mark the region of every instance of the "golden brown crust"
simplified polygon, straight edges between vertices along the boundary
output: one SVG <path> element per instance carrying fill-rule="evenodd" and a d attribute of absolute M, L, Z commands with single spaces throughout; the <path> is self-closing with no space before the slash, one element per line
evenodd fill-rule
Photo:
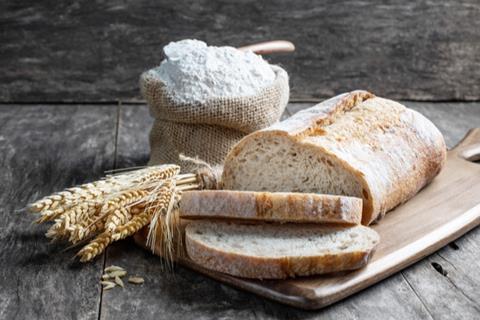
<path fill-rule="evenodd" d="M 223 187 L 231 190 L 235 177 L 234 160 L 250 142 L 265 137 L 280 137 L 290 140 L 319 155 L 328 155 L 334 159 L 337 165 L 354 175 L 362 189 L 364 207 L 363 212 L 362 223 L 366 225 L 378 220 L 388 211 L 409 199 L 436 176 L 443 166 L 446 158 L 446 147 L 442 135 L 432 123 L 420 114 L 393 101 L 376 97 L 365 91 L 356 91 L 335 97 L 309 109 L 302 111 L 282 122 L 247 136 L 238 143 L 227 156 L 222 179 Z M 354 109 L 358 111 L 359 107 L 373 110 L 375 117 L 366 125 L 356 125 L 356 121 L 362 122 L 362 118 L 351 117 L 351 129 L 346 136 L 337 135 L 332 127 L 343 118 L 349 118 L 349 111 Z M 364 131 L 355 131 L 357 127 Z"/>
<path fill-rule="evenodd" d="M 312 223 L 327 223 L 360 224 L 362 214 L 362 200 L 359 198 L 343 196 L 311 194 L 307 193 L 282 193 L 218 190 L 206 190 L 185 192 L 180 203 L 180 216 L 184 218 L 207 219 L 235 219 L 257 221 Z"/>
<path fill-rule="evenodd" d="M 252 133 L 240 140 L 232 149 L 228 154 L 224 162 L 227 163 L 233 160 L 243 148 L 245 143 L 247 143 L 256 136 L 261 136 L 266 131 L 281 136 L 288 136 L 295 137 L 299 139 L 305 136 L 317 133 L 321 128 L 321 126 L 331 122 L 334 116 L 338 114 L 349 110 L 360 103 L 368 99 L 375 97 L 372 93 L 361 90 L 357 90 L 348 93 L 342 94 L 327 100 L 321 103 L 325 110 L 320 113 L 313 113 L 304 117 L 290 126 L 287 131 L 286 129 L 281 127 L 282 122 L 273 125 L 267 128 Z"/>

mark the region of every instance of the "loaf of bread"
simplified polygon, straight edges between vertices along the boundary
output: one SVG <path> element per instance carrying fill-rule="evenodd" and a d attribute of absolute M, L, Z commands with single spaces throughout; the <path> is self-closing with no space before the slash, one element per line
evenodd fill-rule
<path fill-rule="evenodd" d="M 240 191 L 212 190 L 192 191 L 184 192 L 181 199 L 179 211 L 181 218 L 196 219 L 230 219 L 254 221 L 267 221 L 284 223 L 288 222 L 303 223 L 324 223 L 357 224 L 361 223 L 362 209 L 362 199 L 353 197 L 304 193 L 277 193 Z"/>
<path fill-rule="evenodd" d="M 290 277 L 311 275 L 358 269 L 366 265 L 379 241 L 379 236 L 373 229 L 360 225 L 352 227 L 340 227 L 311 225 L 284 225 L 264 224 L 246 225 L 221 222 L 197 222 L 188 224 L 185 232 L 186 250 L 190 259 L 205 268 L 240 277 L 263 279 L 280 279 Z"/>
<path fill-rule="evenodd" d="M 355 91 L 334 97 L 308 109 L 299 112 L 288 119 L 263 130 L 251 134 L 241 140 L 229 153 L 226 158 L 222 179 L 223 189 L 280 192 L 300 192 L 345 195 L 363 198 L 362 224 L 367 225 L 382 217 L 385 213 L 414 195 L 440 172 L 446 157 L 446 147 L 443 137 L 437 128 L 427 119 L 416 111 L 409 109 L 394 101 L 378 97 L 366 91 Z"/>

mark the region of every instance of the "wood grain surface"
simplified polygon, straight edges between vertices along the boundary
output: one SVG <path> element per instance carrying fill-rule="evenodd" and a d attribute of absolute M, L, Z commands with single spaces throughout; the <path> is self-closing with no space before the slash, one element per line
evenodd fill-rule
<path fill-rule="evenodd" d="M 0 269 L 0 319 L 63 319 L 67 318 L 88 319 L 173 319 L 212 319 L 223 318 L 264 319 L 478 319 L 480 279 L 477 275 L 480 267 L 480 228 L 475 229 L 426 258 L 371 287 L 319 311 L 304 311 L 285 306 L 228 286 L 180 266 L 172 273 L 162 268 L 162 261 L 148 252 L 139 249 L 128 239 L 108 248 L 105 264 L 117 264 L 125 267 L 130 274 L 137 274 L 145 278 L 145 284 L 138 286 L 129 285 L 124 289 L 117 288 L 101 294 L 99 283 L 103 256 L 91 264 L 79 265 L 71 263 L 75 250 L 63 252 L 65 244 L 50 244 L 43 236 L 46 227 L 31 225 L 32 217 L 15 211 L 26 203 L 46 194 L 80 182 L 96 179 L 112 166 L 115 158 L 118 167 L 142 165 L 148 161 L 148 131 L 152 122 L 145 105 L 104 105 L 100 106 L 50 105 L 0 105 L 0 173 L 3 183 L 0 187 Z M 450 148 L 459 141 L 469 128 L 480 125 L 480 103 L 422 103 L 406 102 L 407 105 L 425 114 L 441 129 Z M 312 105 L 306 102 L 288 105 L 285 117 Z"/>
<path fill-rule="evenodd" d="M 139 99 L 138 79 L 141 72 L 160 63 L 162 47 L 170 41 L 186 38 L 199 38 L 212 44 L 238 46 L 266 40 L 285 39 L 293 42 L 297 48 L 294 54 L 272 55 L 269 60 L 286 68 L 291 78 L 291 99 L 322 98 L 359 88 L 372 91 L 381 96 L 400 99 L 433 100 L 480 100 L 480 2 L 475 0 L 443 1 L 416 0 L 412 1 L 341 1 L 335 0 L 265 1 L 243 0 L 235 1 L 211 0 L 165 1 L 144 0 L 127 2 L 119 0 L 29 1 L 3 0 L 0 4 L 0 101 L 6 102 L 31 101 L 110 101 Z"/>
<path fill-rule="evenodd" d="M 108 106 L 71 105 L 62 107 L 41 105 L 11 107 L 0 104 L 0 299 L 0 319 L 95 319 L 98 313 L 100 289 L 98 281 L 103 269 L 103 259 L 99 259 L 90 264 L 84 265 L 75 262 L 73 258 L 74 251 L 61 252 L 66 248 L 65 244 L 50 244 L 44 235 L 47 226 L 33 224 L 34 216 L 20 210 L 33 200 L 64 188 L 100 177 L 106 169 L 112 169 L 115 149 L 115 109 Z"/>

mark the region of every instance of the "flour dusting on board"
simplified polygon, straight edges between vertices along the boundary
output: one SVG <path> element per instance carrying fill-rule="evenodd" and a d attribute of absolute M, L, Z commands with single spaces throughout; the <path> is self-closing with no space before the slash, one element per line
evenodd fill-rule
<path fill-rule="evenodd" d="M 203 102 L 211 98 L 226 97 L 240 97 L 254 95 L 264 88 L 272 84 L 275 79 L 275 73 L 267 62 L 253 52 L 243 52 L 232 47 L 219 47 L 209 46 L 204 42 L 196 40 L 184 40 L 176 42 L 172 42 L 164 48 L 165 59 L 155 71 L 165 85 L 168 92 L 176 102 L 182 103 Z"/>

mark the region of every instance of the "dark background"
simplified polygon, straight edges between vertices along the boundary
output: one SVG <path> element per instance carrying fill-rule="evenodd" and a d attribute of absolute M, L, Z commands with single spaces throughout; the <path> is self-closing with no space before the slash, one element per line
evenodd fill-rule
<path fill-rule="evenodd" d="M 297 50 L 294 54 L 270 56 L 269 60 L 285 67 L 291 76 L 292 100 L 316 100 L 349 90 L 361 88 L 395 99 L 446 101 L 480 100 L 480 0 L 442 1 L 340 1 L 336 0 L 314 1 L 203 0 L 181 1 L 175 0 L 107 1 L 91 0 L 69 1 L 47 0 L 34 1 L 2 0 L 0 6 L 0 103 L 21 102 L 93 102 L 134 101 L 141 99 L 138 88 L 138 79 L 141 72 L 160 63 L 162 47 L 170 41 L 186 38 L 194 38 L 207 41 L 210 45 L 227 45 L 238 46 L 266 40 L 285 39 L 295 43 Z"/>
<path fill-rule="evenodd" d="M 33 217 L 21 211 L 26 204 L 67 187 L 99 179 L 107 170 L 145 165 L 149 157 L 148 134 L 153 121 L 145 103 L 139 103 L 138 79 L 141 72 L 160 63 L 162 47 L 170 41 L 189 37 L 205 40 L 210 44 L 235 46 L 273 39 L 288 39 L 297 45 L 295 54 L 268 56 L 272 62 L 282 64 L 290 72 L 293 102 L 288 105 L 285 117 L 311 106 L 318 100 L 347 90 L 363 88 L 393 99 L 424 101 L 403 103 L 427 116 L 440 128 L 450 148 L 460 140 L 469 128 L 480 127 L 480 0 L 440 1 L 431 0 L 363 1 L 224 1 L 132 0 L 128 1 L 0 0 L 0 319 L 85 319 L 98 320 L 121 319 L 328 319 L 335 320 L 358 319 L 416 319 L 449 320 L 479 319 L 480 307 L 480 227 L 426 258 L 377 284 L 316 313 L 300 311 L 230 287 L 179 266 L 174 273 L 165 272 L 160 259 L 138 248 L 128 240 L 115 243 L 100 257 L 91 263 L 78 265 L 73 258 L 78 248 L 66 250 L 68 243 L 51 244 L 44 236 L 48 225 L 32 225 Z M 98 282 L 105 266 L 112 264 L 125 267 L 129 273 L 145 277 L 145 285 L 103 292 Z"/>

